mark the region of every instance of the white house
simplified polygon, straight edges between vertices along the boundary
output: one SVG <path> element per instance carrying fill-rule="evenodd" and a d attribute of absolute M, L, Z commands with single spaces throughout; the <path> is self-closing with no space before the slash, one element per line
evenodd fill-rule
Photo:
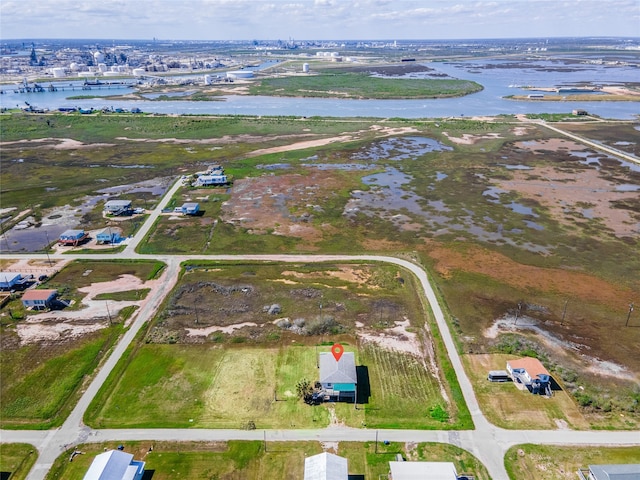
<path fill-rule="evenodd" d="M 82 480 L 141 480 L 143 476 L 145 462 L 133 460 L 133 455 L 119 450 L 111 450 L 96 456 Z"/>
<path fill-rule="evenodd" d="M 223 174 L 212 174 L 208 175 L 200 175 L 194 184 L 194 186 L 201 186 L 220 185 L 224 185 L 228 183 L 227 175 Z"/>
<path fill-rule="evenodd" d="M 304 480 L 348 480 L 348 459 L 326 452 L 305 458 Z"/>
<path fill-rule="evenodd" d="M 199 211 L 199 203 L 191 202 L 187 202 L 182 205 L 182 210 L 183 214 L 188 215 L 196 215 Z"/>
<path fill-rule="evenodd" d="M 128 215 L 132 213 L 132 202 L 129 200 L 110 200 L 105 202 L 104 209 L 105 213 L 111 215 Z"/>
<path fill-rule="evenodd" d="M 453 462 L 430 462 L 398 461 L 389 461 L 391 475 L 390 480 L 457 480 L 458 476 Z"/>
<path fill-rule="evenodd" d="M 535 394 L 544 394 L 551 395 L 550 384 L 551 378 L 549 373 L 537 358 L 526 357 L 521 359 L 511 360 L 506 363 L 506 369 L 516 386 L 520 389 L 526 389 Z"/>

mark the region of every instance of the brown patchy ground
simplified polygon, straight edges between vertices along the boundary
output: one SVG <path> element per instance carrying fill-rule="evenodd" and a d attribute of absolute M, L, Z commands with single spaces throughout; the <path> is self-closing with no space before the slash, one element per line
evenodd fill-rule
<path fill-rule="evenodd" d="M 523 197 L 533 199 L 549 209 L 553 217 L 564 225 L 585 224 L 595 218 L 618 237 L 640 235 L 640 213 L 621 208 L 616 208 L 614 202 L 632 201 L 638 198 L 638 191 L 618 191 L 617 187 L 621 184 L 634 182 L 631 178 L 613 177 L 604 166 L 598 167 L 581 164 L 576 161 L 567 161 L 561 160 L 555 166 L 535 167 L 528 170 L 516 170 L 511 172 L 512 179 L 495 181 L 496 186 L 504 190 L 517 192 Z M 601 163 L 608 161 L 587 147 L 571 140 L 556 138 L 551 138 L 532 142 L 515 142 L 513 147 L 541 155 L 566 155 L 574 152 L 581 155 L 593 152 L 594 157 L 601 158 Z"/>
<path fill-rule="evenodd" d="M 631 289 L 611 284 L 592 275 L 563 269 L 545 268 L 518 263 L 499 253 L 476 246 L 468 246 L 465 251 L 454 250 L 441 244 L 433 243 L 429 246 L 429 255 L 436 260 L 436 271 L 445 278 L 449 278 L 454 270 L 461 270 L 485 275 L 524 291 L 531 289 L 542 291 L 550 291 L 565 292 L 569 295 L 586 300 L 595 301 L 607 304 L 614 304 L 622 298 L 630 296 L 634 293 Z"/>
<path fill-rule="evenodd" d="M 307 175 L 294 174 L 274 175 L 240 179 L 235 182 L 231 194 L 231 198 L 222 205 L 222 216 L 224 221 L 250 229 L 253 233 L 265 233 L 271 229 L 275 234 L 296 237 L 302 239 L 311 246 L 316 242 L 322 240 L 322 232 L 311 223 L 314 207 L 322 205 L 342 181 L 336 176 L 335 172 L 314 170 Z"/>

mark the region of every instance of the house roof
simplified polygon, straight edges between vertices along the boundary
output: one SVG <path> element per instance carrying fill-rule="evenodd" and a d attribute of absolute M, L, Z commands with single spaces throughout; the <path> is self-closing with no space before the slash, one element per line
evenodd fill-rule
<path fill-rule="evenodd" d="M 635 480 L 640 478 L 640 464 L 614 464 L 610 465 L 589 465 L 589 469 L 594 479 L 595 480 Z"/>
<path fill-rule="evenodd" d="M 96 456 L 82 480 L 119 480 L 133 478 L 130 474 L 131 473 L 130 466 L 134 455 L 118 450 L 112 450 Z"/>
<path fill-rule="evenodd" d="M 182 205 L 182 208 L 185 209 L 191 208 L 195 208 L 199 207 L 199 203 L 191 202 L 187 202 Z"/>
<path fill-rule="evenodd" d="M 9 283 L 14 282 L 21 279 L 20 278 L 23 276 L 19 273 L 11 272 L 0 272 L 0 282 L 5 283 Z"/>
<path fill-rule="evenodd" d="M 348 480 L 348 459 L 326 452 L 305 458 L 304 480 Z"/>
<path fill-rule="evenodd" d="M 110 236 L 113 234 L 117 234 L 120 235 L 122 234 L 122 230 L 118 227 L 108 227 L 103 230 L 96 235 L 99 236 L 103 235 Z"/>
<path fill-rule="evenodd" d="M 526 357 L 521 359 L 508 361 L 507 364 L 512 370 L 517 369 L 524 369 L 532 379 L 536 378 L 541 374 L 549 376 L 550 374 L 538 359 L 533 358 L 529 357 Z"/>
<path fill-rule="evenodd" d="M 353 352 L 344 352 L 337 362 L 331 352 L 323 352 L 319 354 L 320 380 L 321 383 L 340 383 L 357 384 L 357 378 L 355 362 L 355 357 Z"/>
<path fill-rule="evenodd" d="M 76 237 L 84 235 L 84 230 L 72 229 L 71 229 L 64 231 L 60 236 L 60 238 L 67 237 Z"/>
<path fill-rule="evenodd" d="M 124 207 L 128 206 L 132 204 L 132 200 L 110 200 L 106 202 L 105 203 L 105 207 Z"/>
<path fill-rule="evenodd" d="M 57 290 L 53 289 L 32 289 L 26 291 L 22 296 L 22 300 L 28 300 L 32 301 L 37 300 L 47 300 L 52 296 L 57 294 Z"/>
<path fill-rule="evenodd" d="M 457 473 L 453 462 L 417 462 L 389 461 L 392 480 L 457 480 Z"/>

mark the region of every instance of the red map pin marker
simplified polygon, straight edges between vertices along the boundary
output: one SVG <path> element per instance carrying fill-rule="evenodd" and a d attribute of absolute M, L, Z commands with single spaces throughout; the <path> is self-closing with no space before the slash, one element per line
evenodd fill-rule
<path fill-rule="evenodd" d="M 337 343 L 332 346 L 331 351 L 337 363 L 340 359 L 344 352 L 344 348 L 341 344 Z"/>

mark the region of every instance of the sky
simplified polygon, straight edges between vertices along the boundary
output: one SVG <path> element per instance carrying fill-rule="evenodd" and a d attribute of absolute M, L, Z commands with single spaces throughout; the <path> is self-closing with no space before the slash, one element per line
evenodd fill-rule
<path fill-rule="evenodd" d="M 383 39 L 387 40 L 428 39 L 625 36 L 640 37 L 640 0 L 308 0 L 0 0 L 0 39 L 77 38 L 186 40 L 276 40 Z"/>

